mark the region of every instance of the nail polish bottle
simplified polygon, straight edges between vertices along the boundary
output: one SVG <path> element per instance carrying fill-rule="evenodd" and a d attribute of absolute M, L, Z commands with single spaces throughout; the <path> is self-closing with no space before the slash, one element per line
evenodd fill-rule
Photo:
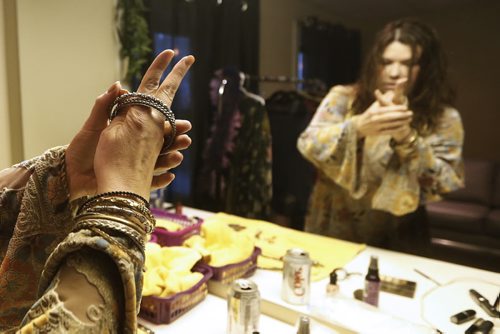
<path fill-rule="evenodd" d="M 378 306 L 380 289 L 381 282 L 379 274 L 378 263 L 378 258 L 375 256 L 371 256 L 369 267 L 367 274 L 365 278 L 364 301 L 374 306 Z"/>
<path fill-rule="evenodd" d="M 337 275 L 335 272 L 331 272 L 329 278 L 329 282 L 326 287 L 326 292 L 327 296 L 332 296 L 336 294 L 338 292 L 339 288 L 337 284 Z"/>

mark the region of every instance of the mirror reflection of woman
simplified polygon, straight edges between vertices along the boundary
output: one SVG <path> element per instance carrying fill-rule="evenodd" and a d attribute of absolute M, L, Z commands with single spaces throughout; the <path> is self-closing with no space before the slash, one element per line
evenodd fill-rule
<path fill-rule="evenodd" d="M 454 93 L 447 79 L 446 60 L 438 38 L 433 29 L 421 22 L 411 19 L 403 19 L 388 23 L 378 35 L 365 63 L 360 79 L 354 86 L 334 86 L 320 105 L 311 122 L 298 139 L 298 148 L 304 157 L 314 164 L 319 172 L 311 197 L 305 224 L 306 231 L 371 245 L 418 253 L 427 252 L 430 239 L 424 207 L 425 202 L 439 200 L 442 194 L 463 187 L 463 172 L 462 149 L 464 133 L 460 115 L 453 105 Z"/>

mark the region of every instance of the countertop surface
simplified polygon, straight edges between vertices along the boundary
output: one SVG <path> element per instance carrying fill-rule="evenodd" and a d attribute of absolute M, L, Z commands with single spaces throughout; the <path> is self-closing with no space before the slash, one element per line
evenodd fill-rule
<path fill-rule="evenodd" d="M 258 270 L 250 279 L 258 285 L 262 300 L 263 313 L 260 318 L 260 333 L 296 333 L 295 322 L 300 314 L 310 315 L 312 319 L 311 334 L 331 333 L 351 332 L 374 333 L 433 333 L 437 329 L 445 333 L 462 333 L 471 325 L 472 321 L 459 325 L 450 322 L 450 316 L 466 309 L 474 309 L 477 313 L 476 317 L 494 321 L 495 327 L 491 333 L 500 333 L 500 319 L 493 319 L 474 303 L 469 295 L 469 289 L 475 289 L 492 302 L 500 292 L 500 274 L 436 260 L 380 249 L 368 246 L 343 268 L 350 274 L 346 279 L 338 281 L 339 291 L 332 297 L 327 297 L 326 292 L 327 279 L 312 283 L 310 304 L 301 306 L 287 304 L 281 298 L 281 287 L 282 275 L 281 271 Z M 227 318 L 227 305 L 225 299 L 210 293 L 206 299 L 187 313 L 168 325 L 156 325 L 140 320 L 157 333 L 191 333 L 198 332 L 220 334 L 226 332 Z M 410 298 L 384 292 L 380 293 L 379 308 L 354 300 L 353 295 L 354 290 L 363 288 L 365 275 L 371 254 L 378 256 L 380 274 L 416 282 L 417 286 L 414 297 Z M 190 208 L 184 208 L 183 214 L 205 218 L 214 213 Z M 209 289 L 215 292 L 213 284 Z"/>

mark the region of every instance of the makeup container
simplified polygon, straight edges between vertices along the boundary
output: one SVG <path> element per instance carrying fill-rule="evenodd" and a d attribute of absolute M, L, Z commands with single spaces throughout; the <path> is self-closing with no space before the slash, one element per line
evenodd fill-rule
<path fill-rule="evenodd" d="M 474 302 L 480 306 L 490 317 L 499 317 L 500 319 L 500 312 L 498 312 L 494 306 L 489 303 L 488 299 L 487 299 L 474 289 L 470 289 L 469 291 L 470 295 Z"/>
<path fill-rule="evenodd" d="M 379 274 L 378 263 L 378 258 L 375 256 L 371 256 L 370 261 L 369 268 L 367 273 L 365 277 L 365 286 L 363 300 L 368 303 L 374 306 L 378 306 L 379 298 L 380 291 L 381 281 Z"/>
<path fill-rule="evenodd" d="M 450 321 L 456 324 L 461 324 L 465 322 L 469 321 L 475 318 L 476 313 L 477 312 L 471 309 L 468 309 L 451 316 L 450 319 Z"/>
<path fill-rule="evenodd" d="M 467 334 L 486 334 L 490 333 L 493 327 L 493 323 L 490 321 L 479 318 L 468 328 L 466 329 L 464 333 Z"/>
<path fill-rule="evenodd" d="M 337 275 L 334 271 L 330 273 L 329 278 L 329 282 L 326 287 L 326 292 L 327 296 L 333 296 L 338 292 L 339 288 L 337 284 Z"/>

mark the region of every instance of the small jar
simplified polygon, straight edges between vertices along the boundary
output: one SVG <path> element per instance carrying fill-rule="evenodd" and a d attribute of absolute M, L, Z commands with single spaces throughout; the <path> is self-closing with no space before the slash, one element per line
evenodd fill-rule
<path fill-rule="evenodd" d="M 332 296 L 336 294 L 338 292 L 339 288 L 337 284 L 337 275 L 335 271 L 331 272 L 329 278 L 329 282 L 326 287 L 326 292 L 327 296 Z"/>

